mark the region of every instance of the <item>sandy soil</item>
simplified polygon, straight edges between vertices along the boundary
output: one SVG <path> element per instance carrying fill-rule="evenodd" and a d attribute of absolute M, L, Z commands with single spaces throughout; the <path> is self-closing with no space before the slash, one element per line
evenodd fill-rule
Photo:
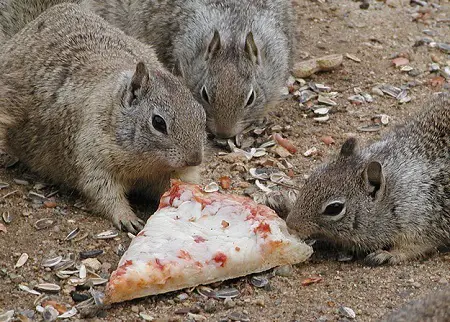
<path fill-rule="evenodd" d="M 268 118 L 276 125 L 291 125 L 291 130 L 282 132 L 299 148 L 299 153 L 287 159 L 294 165 L 293 171 L 298 184 L 316 166 L 338 151 L 340 145 L 350 133 L 355 133 L 364 141 L 375 140 L 384 132 L 416 111 L 422 102 L 433 92 L 450 89 L 449 81 L 437 85 L 430 82 L 436 75 L 429 72 L 432 61 L 439 61 L 441 67 L 450 66 L 450 56 L 439 49 L 428 46 L 415 46 L 417 40 L 427 37 L 437 42 L 450 43 L 450 5 L 448 0 L 432 0 L 428 2 L 441 6 L 430 7 L 421 14 L 405 0 L 379 2 L 371 1 L 368 10 L 359 9 L 360 3 L 348 0 L 318 1 L 296 0 L 296 7 L 299 44 L 298 62 L 308 53 L 312 58 L 334 53 L 357 55 L 361 63 L 345 58 L 343 65 L 337 70 L 312 76 L 309 80 L 327 85 L 339 93 L 327 123 L 318 123 L 307 116 L 292 97 L 287 97 Z M 338 263 L 335 250 L 319 251 L 307 263 L 296 266 L 288 276 L 271 276 L 270 286 L 261 289 L 253 287 L 246 278 L 225 282 L 215 288 L 236 287 L 242 292 L 240 296 L 225 304 L 223 300 L 204 300 L 195 291 L 187 293 L 187 300 L 180 292 L 132 301 L 114 306 L 93 319 L 100 321 L 140 321 L 142 311 L 160 321 L 182 321 L 192 319 L 185 314 L 176 314 L 177 310 L 193 307 L 192 313 L 202 315 L 208 321 L 227 321 L 232 312 L 244 313 L 252 321 L 335 321 L 349 319 L 339 313 L 340 305 L 354 309 L 357 321 L 374 321 L 408 301 L 447 285 L 450 278 L 450 254 L 442 253 L 423 260 L 392 267 L 368 267 L 360 260 Z M 14 218 L 6 227 L 7 232 L 0 232 L 0 310 L 16 310 L 33 309 L 36 296 L 17 289 L 20 283 L 32 285 L 45 281 L 61 284 L 64 288 L 52 297 L 60 303 L 75 304 L 69 294 L 73 290 L 39 265 L 47 257 L 95 249 L 105 251 L 97 258 L 102 264 L 100 274 L 106 277 L 116 267 L 119 257 L 116 252 L 119 243 L 127 246 L 130 240 L 124 232 L 117 238 L 105 241 L 92 239 L 93 235 L 113 227 L 107 220 L 91 215 L 76 207 L 78 200 L 74 193 L 59 191 L 53 196 L 56 208 L 48 208 L 40 201 L 29 197 L 29 191 L 37 191 L 39 180 L 19 166 L 8 169 L 0 168 L 0 181 L 11 184 L 0 191 L 0 213 L 9 212 Z M 374 96 L 375 102 L 354 106 L 348 99 L 357 87 L 370 93 L 373 87 L 383 83 L 399 86 L 410 84 L 411 103 L 399 104 L 394 98 Z M 242 193 L 246 183 L 245 176 L 218 155 L 219 149 L 213 149 L 204 164 L 204 184 L 225 175 L 231 175 L 235 193 Z M 390 123 L 378 132 L 358 132 L 359 127 L 371 124 L 371 117 L 381 113 L 390 116 Z M 409 65 L 421 72 L 415 77 L 392 66 L 392 59 L 401 53 L 409 58 Z M 47 217 L 55 220 L 55 226 L 39 231 L 32 227 L 36 220 Z M 64 240 L 67 234 L 77 227 L 89 236 L 78 242 Z M 302 280 L 313 276 L 322 276 L 322 282 L 302 287 Z M 28 262 L 21 268 L 13 268 L 21 253 L 29 254 Z M 304 157 L 302 153 L 315 146 L 320 153 L 312 157 Z M 327 146 L 319 140 L 324 136 L 332 136 L 336 144 Z M 47 186 L 38 191 L 45 195 L 57 191 L 58 187 Z M 255 165 L 253 160 L 246 165 L 250 168 Z M 414 21 L 416 16 L 425 20 Z M 14 179 L 26 180 L 28 184 Z"/>

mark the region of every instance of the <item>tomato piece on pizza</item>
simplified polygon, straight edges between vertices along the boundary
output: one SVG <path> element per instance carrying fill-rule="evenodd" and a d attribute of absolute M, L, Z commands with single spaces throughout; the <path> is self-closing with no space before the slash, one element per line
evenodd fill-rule
<path fill-rule="evenodd" d="M 264 271 L 280 265 L 301 263 L 312 255 L 312 248 L 288 232 L 285 222 L 271 209 L 263 205 L 259 205 L 250 198 L 217 192 L 207 193 L 198 185 L 187 184 L 175 179 L 170 188 L 161 198 L 159 208 L 148 220 L 144 228 L 132 241 L 128 249 L 123 255 L 116 270 L 112 273 L 106 289 L 105 303 L 113 303 L 177 290 L 239 277 Z"/>

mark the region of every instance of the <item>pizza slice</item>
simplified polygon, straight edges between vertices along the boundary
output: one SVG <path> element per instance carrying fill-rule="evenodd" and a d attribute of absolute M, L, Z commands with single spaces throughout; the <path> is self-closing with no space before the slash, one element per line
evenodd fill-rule
<path fill-rule="evenodd" d="M 312 248 L 288 233 L 285 222 L 270 208 L 258 204 L 246 197 L 215 192 L 210 193 L 204 192 L 200 186 L 188 184 L 178 181 L 172 181 L 171 189 L 162 196 L 158 210 L 148 220 L 144 228 L 133 240 L 119 262 L 118 267 L 112 274 L 106 289 L 105 303 L 113 303 L 151 295 L 158 294 L 234 278 L 263 271 L 280 265 L 304 262 L 312 253 Z"/>

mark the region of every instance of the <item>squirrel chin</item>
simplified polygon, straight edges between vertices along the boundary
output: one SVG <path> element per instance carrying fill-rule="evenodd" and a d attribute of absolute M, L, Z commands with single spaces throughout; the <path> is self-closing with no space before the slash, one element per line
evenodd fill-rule
<path fill-rule="evenodd" d="M 199 184 L 201 183 L 200 168 L 199 166 L 189 166 L 191 167 L 186 167 L 182 169 L 174 171 L 171 176 L 172 179 L 179 179 L 184 182 L 188 183 Z"/>

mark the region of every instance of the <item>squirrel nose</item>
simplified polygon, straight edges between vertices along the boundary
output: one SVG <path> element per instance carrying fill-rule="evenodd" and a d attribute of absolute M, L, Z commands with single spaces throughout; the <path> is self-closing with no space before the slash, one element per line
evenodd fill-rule
<path fill-rule="evenodd" d="M 200 151 L 195 151 L 197 152 L 193 152 L 187 157 L 186 162 L 187 166 L 197 166 L 201 164 L 202 163 L 203 153 Z"/>
<path fill-rule="evenodd" d="M 215 124 L 214 135 L 219 138 L 225 139 L 234 137 L 237 133 L 235 133 L 235 129 L 232 127 L 222 125 L 218 124 Z"/>

